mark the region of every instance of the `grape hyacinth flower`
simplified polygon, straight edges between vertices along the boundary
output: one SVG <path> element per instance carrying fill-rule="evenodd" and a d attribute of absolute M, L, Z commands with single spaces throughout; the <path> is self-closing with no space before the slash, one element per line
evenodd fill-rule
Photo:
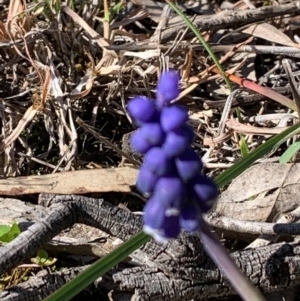
<path fill-rule="evenodd" d="M 201 227 L 201 215 L 211 209 L 212 203 L 217 197 L 217 188 L 213 181 L 201 173 L 203 166 L 201 160 L 191 146 L 194 139 L 194 133 L 191 127 L 187 125 L 188 117 L 188 111 L 185 106 L 170 103 L 179 96 L 179 74 L 173 70 L 162 74 L 157 86 L 156 99 L 153 100 L 140 96 L 129 101 L 127 108 L 130 115 L 139 128 L 132 136 L 131 143 L 134 150 L 145 155 L 144 161 L 140 169 L 137 181 L 137 188 L 143 196 L 149 198 L 144 210 L 144 231 L 159 242 L 166 242 L 170 239 L 177 237 L 181 229 L 191 232 L 199 231 Z"/>

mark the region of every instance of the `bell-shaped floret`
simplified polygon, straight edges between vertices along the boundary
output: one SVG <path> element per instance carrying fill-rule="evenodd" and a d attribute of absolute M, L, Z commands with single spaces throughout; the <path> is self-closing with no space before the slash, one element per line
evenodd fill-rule
<path fill-rule="evenodd" d="M 176 99 L 179 95 L 180 90 L 179 89 L 179 83 L 180 77 L 179 75 L 176 71 L 172 70 L 162 74 L 160 78 L 157 86 L 156 101 L 157 107 L 161 110 L 163 106 L 168 105 L 169 105 L 172 100 Z"/>
<path fill-rule="evenodd" d="M 130 142 L 132 148 L 137 152 L 143 154 L 145 154 L 152 146 L 146 138 L 146 137 L 141 130 L 142 129 L 138 129 L 131 135 Z"/>
<path fill-rule="evenodd" d="M 127 109 L 130 115 L 138 124 L 151 121 L 152 119 L 155 115 L 156 109 L 153 101 L 149 100 L 148 98 L 142 97 L 138 97 L 134 98 L 128 102 Z"/>
<path fill-rule="evenodd" d="M 186 181 L 194 177 L 200 172 L 202 168 L 202 164 L 201 160 L 192 148 L 187 148 L 184 152 L 177 157 L 175 159 L 176 168 L 178 173 L 182 180 Z"/>
<path fill-rule="evenodd" d="M 216 200 L 218 194 L 218 190 L 216 185 L 211 179 L 206 176 L 201 175 L 197 175 L 192 179 L 188 182 L 188 188 L 187 188 L 190 195 L 198 204 L 202 212 L 205 213 L 211 209 L 215 200 Z"/>
<path fill-rule="evenodd" d="M 144 160 L 144 165 L 148 170 L 153 172 L 161 176 L 166 174 L 172 169 L 173 165 L 172 165 L 170 160 L 165 152 L 162 148 L 156 147 L 152 147 L 146 154 Z"/>
<path fill-rule="evenodd" d="M 164 143 L 162 147 L 167 155 L 170 157 L 173 157 L 178 156 L 184 152 L 190 145 L 193 142 L 194 136 L 193 130 L 188 126 L 184 126 L 180 128 L 170 132 L 166 135 L 166 138 Z"/>
<path fill-rule="evenodd" d="M 138 190 L 142 193 L 145 198 L 149 197 L 153 192 L 158 179 L 159 179 L 159 176 L 155 173 L 151 171 L 143 165 L 142 165 L 139 171 L 137 182 L 136 186 Z"/>
<path fill-rule="evenodd" d="M 187 122 L 188 118 L 188 113 L 186 107 L 185 107 L 181 105 L 173 105 L 169 107 L 164 107 L 162 110 L 160 119 L 161 123 L 161 125 L 164 131 L 167 132 L 174 130 L 182 126 Z"/>
<path fill-rule="evenodd" d="M 200 226 L 200 217 L 201 213 L 197 205 L 197 204 L 194 203 L 188 200 L 181 210 L 180 221 L 180 227 L 189 232 L 195 232 L 199 230 Z"/>
<path fill-rule="evenodd" d="M 155 196 L 167 207 L 170 208 L 180 209 L 184 202 L 186 197 L 186 190 L 185 185 L 181 179 L 179 177 L 175 176 L 164 176 L 159 178 L 156 184 L 154 191 Z"/>
<path fill-rule="evenodd" d="M 163 243 L 167 243 L 169 239 L 176 238 L 180 232 L 179 215 L 179 211 L 177 212 L 173 210 L 168 210 L 160 201 L 155 195 L 149 199 L 144 209 L 144 217 L 143 215 L 144 222 L 144 226 L 143 228 L 144 232 L 152 236 L 158 242 Z"/>
<path fill-rule="evenodd" d="M 159 123 L 154 122 L 152 123 L 147 123 L 143 124 L 141 128 L 140 127 L 141 135 L 144 136 L 151 146 L 157 146 L 161 145 L 164 141 L 165 137 L 165 134 L 161 127 Z"/>
<path fill-rule="evenodd" d="M 167 215 L 163 227 L 163 232 L 161 233 L 157 233 L 154 238 L 158 241 L 160 240 L 162 241 L 166 240 L 167 242 L 168 240 L 177 238 L 180 232 L 180 227 L 179 216 L 177 215 Z"/>
<path fill-rule="evenodd" d="M 148 201 L 144 208 L 144 217 L 143 215 L 144 224 L 148 226 L 149 228 L 154 229 L 161 229 L 164 223 L 165 219 L 166 218 L 165 213 L 167 209 L 159 200 L 156 196 L 152 196 Z"/>

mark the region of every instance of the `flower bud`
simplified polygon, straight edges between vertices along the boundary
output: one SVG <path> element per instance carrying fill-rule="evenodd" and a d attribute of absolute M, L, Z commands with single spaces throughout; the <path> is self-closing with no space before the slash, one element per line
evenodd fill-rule
<path fill-rule="evenodd" d="M 144 226 L 143 228 L 144 232 L 152 236 L 158 242 L 167 243 L 169 239 L 177 237 L 180 232 L 179 215 L 179 210 L 177 213 L 173 210 L 174 211 L 167 210 L 156 196 L 153 196 L 147 203 L 144 209 Z"/>
<path fill-rule="evenodd" d="M 130 115 L 133 119 L 139 123 L 146 122 L 150 121 L 153 117 L 154 116 L 156 111 L 155 106 L 153 102 L 147 98 L 143 97 L 136 97 L 128 102 L 127 109 Z"/>
<path fill-rule="evenodd" d="M 218 193 L 218 190 L 216 185 L 212 180 L 205 176 L 199 175 L 198 175 L 192 179 L 188 182 L 188 190 L 190 195 L 198 204 L 202 212 L 205 213 L 211 209 L 213 204 L 213 203 L 217 197 Z"/>
<path fill-rule="evenodd" d="M 179 89 L 179 82 L 180 78 L 178 73 L 176 71 L 172 70 L 173 71 L 166 72 L 162 74 L 159 80 L 157 87 L 157 92 L 156 103 L 158 108 L 160 109 L 165 105 L 169 105 L 172 100 L 176 99 L 179 95 L 180 90 Z"/>
<path fill-rule="evenodd" d="M 165 136 L 165 134 L 162 129 L 159 123 L 153 123 L 146 123 L 140 128 L 141 134 L 148 141 L 151 146 L 156 146 L 160 145 L 164 142 Z"/>
<path fill-rule="evenodd" d="M 130 142 L 132 148 L 137 152 L 141 154 L 145 154 L 151 147 L 151 145 L 147 140 L 145 136 L 142 132 L 141 129 L 138 129 L 131 135 Z"/>
<path fill-rule="evenodd" d="M 145 156 L 144 161 L 144 166 L 151 171 L 161 176 L 167 174 L 170 170 L 172 167 L 170 160 L 167 155 L 162 148 L 156 147 L 154 147 L 149 150 Z"/>
<path fill-rule="evenodd" d="M 188 114 L 187 110 L 184 106 L 180 105 L 171 105 L 173 106 L 163 108 L 161 114 L 161 118 L 160 118 L 162 129 L 166 132 L 168 132 L 176 129 L 182 126 L 187 122 L 188 118 Z"/>
<path fill-rule="evenodd" d="M 154 196 L 150 198 L 144 208 L 144 215 L 143 217 L 145 225 L 153 229 L 159 229 L 163 226 L 166 216 L 165 217 L 165 212 L 167 208 L 163 206 L 159 200 L 159 199 Z"/>
<path fill-rule="evenodd" d="M 159 177 L 158 175 L 152 172 L 147 168 L 143 165 L 142 165 L 139 171 L 137 182 L 136 186 L 139 191 L 143 194 L 143 196 L 147 198 L 148 197 L 153 193 L 155 186 Z"/>
<path fill-rule="evenodd" d="M 189 232 L 195 232 L 199 230 L 200 226 L 200 222 L 199 218 L 201 214 L 200 210 L 197 207 L 193 202 L 187 202 L 184 206 L 181 211 L 180 220 L 180 227 Z"/>
<path fill-rule="evenodd" d="M 186 196 L 185 186 L 182 180 L 175 176 L 165 176 L 159 178 L 156 184 L 154 192 L 155 195 L 166 207 L 180 209 L 182 206 L 185 200 Z"/>
<path fill-rule="evenodd" d="M 162 146 L 165 152 L 169 157 L 173 157 L 178 156 L 184 152 L 190 145 L 192 142 L 194 138 L 194 134 L 192 129 L 188 126 L 185 126 L 170 132 L 169 131 L 167 135 L 164 143 L 163 146 Z"/>
<path fill-rule="evenodd" d="M 188 148 L 181 154 L 177 157 L 175 159 L 175 166 L 176 164 L 177 171 L 182 180 L 188 180 L 194 177 L 201 171 L 202 167 L 202 163 L 200 159 L 193 149 L 192 148 Z"/>

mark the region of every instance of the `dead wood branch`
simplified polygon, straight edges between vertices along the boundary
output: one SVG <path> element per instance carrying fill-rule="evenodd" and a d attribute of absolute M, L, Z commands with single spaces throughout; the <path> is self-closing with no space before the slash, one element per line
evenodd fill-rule
<path fill-rule="evenodd" d="M 255 9 L 243 10 L 225 10 L 218 14 L 212 15 L 202 16 L 198 16 L 194 19 L 193 23 L 198 29 L 205 30 L 213 30 L 241 26 L 255 22 L 261 21 L 267 18 L 286 15 L 292 15 L 300 13 L 300 7 L 299 3 L 295 1 L 290 4 L 284 5 L 271 6 L 267 6 Z M 186 27 L 186 24 L 182 21 L 180 17 L 175 17 L 169 21 L 169 27 L 161 32 L 160 42 L 165 42 L 175 37 L 178 32 L 179 31 Z M 152 41 L 158 41 L 158 36 L 153 35 L 151 38 Z"/>
<path fill-rule="evenodd" d="M 235 294 L 232 289 L 221 273 L 206 255 L 198 238 L 183 232 L 178 239 L 171 242 L 166 247 L 158 245 L 151 241 L 132 256 L 141 266 L 122 269 L 112 271 L 96 283 L 95 285 L 133 293 L 139 300 L 148 300 L 160 295 L 160 300 L 190 300 L 196 297 L 203 299 L 214 297 L 225 297 Z M 50 206 L 50 211 L 45 217 L 31 226 L 11 243 L 0 249 L 0 273 L 9 270 L 31 256 L 48 241 L 61 231 L 75 223 L 84 223 L 103 230 L 108 233 L 123 240 L 127 239 L 141 229 L 142 224 L 141 217 L 109 204 L 103 200 L 78 196 L 65 196 L 41 195 L 40 203 L 45 206 Z M 231 254 L 241 269 L 262 291 L 267 292 L 277 291 L 300 284 L 300 245 L 296 243 L 281 243 L 262 248 L 239 251 Z M 76 268 L 53 274 L 43 272 L 40 282 L 34 278 L 26 283 L 20 284 L 2 292 L 0 298 L 6 301 L 21 300 L 33 301 L 38 300 L 37 296 L 45 296 L 63 284 L 78 273 L 78 269 Z"/>

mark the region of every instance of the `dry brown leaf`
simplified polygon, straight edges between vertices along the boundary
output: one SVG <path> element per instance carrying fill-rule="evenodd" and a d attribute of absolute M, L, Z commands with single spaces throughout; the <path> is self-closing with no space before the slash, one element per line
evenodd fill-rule
<path fill-rule="evenodd" d="M 14 195 L 43 193 L 64 194 L 81 194 L 99 192 L 130 192 L 130 186 L 135 185 L 138 170 L 133 168 L 125 167 L 120 168 L 111 168 L 103 169 L 83 170 L 37 176 L 20 177 L 4 179 L 0 180 L 0 195 Z"/>
<path fill-rule="evenodd" d="M 111 30 L 126 26 L 127 25 L 137 21 L 145 19 L 149 15 L 147 10 L 143 7 L 140 7 L 138 8 L 128 15 L 126 16 L 120 21 L 110 24 L 109 27 Z"/>
<path fill-rule="evenodd" d="M 192 120 L 196 120 L 196 121 L 200 119 L 201 118 L 209 118 L 213 117 L 214 113 L 214 110 L 210 109 L 211 110 L 205 110 L 194 112 L 188 116 Z"/>
<path fill-rule="evenodd" d="M 27 110 L 22 118 L 19 122 L 18 124 L 11 134 L 3 140 L 0 144 L 0 154 L 12 143 L 18 138 L 21 133 L 26 127 L 34 118 L 35 117 L 37 112 L 43 110 L 44 108 L 49 91 L 51 82 L 51 74 L 49 69 L 45 69 L 45 75 L 44 80 L 40 75 L 41 83 L 43 87 L 41 98 L 37 93 L 33 98 L 33 105 L 27 109 Z M 35 68 L 36 68 L 38 74 L 40 74 L 32 59 L 29 57 L 31 62 L 33 63 Z"/>
<path fill-rule="evenodd" d="M 283 164 L 271 163 L 269 164 L 259 164 L 250 168 L 232 182 L 226 191 L 221 194 L 215 209 L 218 214 L 232 218 L 237 220 L 262 222 L 271 221 L 279 214 L 290 212 L 300 205 L 299 191 L 300 189 L 300 164 Z"/>
<path fill-rule="evenodd" d="M 10 135 L 1 142 L 0 147 L 0 153 L 2 153 L 6 147 L 7 147 L 18 138 L 21 133 L 25 128 L 30 121 L 34 118 L 38 110 L 32 107 L 29 107 L 22 118 L 19 122 L 17 126 Z"/>
<path fill-rule="evenodd" d="M 82 77 L 80 82 L 75 89 L 72 90 L 70 94 L 70 99 L 73 100 L 80 99 L 84 97 L 89 94 L 92 88 L 94 83 L 94 79 L 96 78 L 90 70 L 88 70 L 86 75 L 83 77 Z M 85 87 L 85 88 L 83 91 L 82 89 Z"/>
<path fill-rule="evenodd" d="M 149 15 L 149 18 L 158 23 L 160 22 L 163 10 L 163 5 L 165 4 L 159 1 L 151 0 L 132 0 L 133 3 L 138 6 L 144 7 L 147 11 Z"/>
<path fill-rule="evenodd" d="M 182 72 L 182 81 L 185 81 L 189 79 L 191 74 L 191 70 L 193 62 L 193 59 L 194 53 L 192 49 L 190 49 L 186 55 L 184 64 L 183 64 L 181 68 Z"/>
<path fill-rule="evenodd" d="M 23 5 L 21 0 L 13 0 L 15 1 L 10 1 L 9 4 L 7 19 L 7 23 L 8 23 L 16 17 L 16 16 L 24 11 Z"/>
<path fill-rule="evenodd" d="M 30 28 L 29 20 L 26 14 L 22 15 L 21 14 L 25 11 L 26 3 L 25 1 L 19 0 L 13 0 L 15 1 L 10 1 L 8 11 L 6 26 L 6 31 L 10 33 L 15 38 L 17 38 L 19 33 L 19 29 L 24 30 L 24 33 L 28 32 Z"/>
<path fill-rule="evenodd" d="M 90 66 L 86 73 L 84 77 L 82 77 L 80 82 L 76 87 L 76 88 L 71 91 L 70 95 L 70 99 L 73 100 L 79 99 L 89 94 L 93 86 L 95 78 L 97 73 L 94 59 L 91 54 L 87 48 L 85 48 L 85 52 L 88 57 L 90 61 Z M 84 88 L 85 86 L 85 90 L 81 90 Z"/>
<path fill-rule="evenodd" d="M 3 42 L 7 42 L 9 38 L 8 34 L 7 36 L 6 28 L 5 24 L 1 21 L 0 22 L 0 41 Z"/>
<path fill-rule="evenodd" d="M 51 85 L 51 73 L 49 68 L 47 68 L 44 73 L 44 76 L 42 84 L 41 82 L 42 88 L 42 93 L 41 97 L 42 103 L 42 107 L 41 107 L 43 110 L 45 103 L 46 105 L 47 97 L 48 97 Z M 38 73 L 38 68 L 37 71 Z"/>
<path fill-rule="evenodd" d="M 249 34 L 253 36 L 261 38 L 268 41 L 283 45 L 288 46 L 299 48 L 298 44 L 294 43 L 291 39 L 280 30 L 270 24 L 266 23 L 261 23 L 263 24 L 254 24 L 243 30 L 242 32 Z"/>
<path fill-rule="evenodd" d="M 67 6 L 65 6 L 63 10 L 67 14 L 73 19 L 73 21 L 82 27 L 97 43 L 101 48 L 105 50 L 105 52 L 113 56 L 113 57 L 117 57 L 117 55 L 115 52 L 115 51 L 108 50 L 105 48 L 103 47 L 108 46 L 109 46 L 109 43 L 98 33 L 92 28 L 76 13 L 70 8 Z"/>
<path fill-rule="evenodd" d="M 107 75 L 118 74 L 122 68 L 122 66 L 117 65 L 114 65 L 106 67 L 102 66 L 98 68 L 96 67 L 97 76 L 98 75 Z"/>
<path fill-rule="evenodd" d="M 236 119 L 230 118 L 226 123 L 227 127 L 228 127 L 236 132 L 244 134 L 266 135 L 275 135 L 280 133 L 289 128 L 287 127 L 276 127 L 272 128 L 262 127 L 257 127 L 246 124 L 239 123 Z"/>
<path fill-rule="evenodd" d="M 141 59 L 148 59 L 156 57 L 160 57 L 159 56 L 161 52 L 159 49 L 150 49 L 152 50 L 148 50 L 141 52 L 137 52 L 127 51 L 123 54 L 124 56 L 137 57 Z"/>
<path fill-rule="evenodd" d="M 229 140 L 233 136 L 234 132 L 233 130 L 230 130 L 225 133 L 223 133 L 217 137 L 204 137 L 203 141 L 203 145 L 206 146 L 215 147 L 219 144 L 221 144 Z"/>

